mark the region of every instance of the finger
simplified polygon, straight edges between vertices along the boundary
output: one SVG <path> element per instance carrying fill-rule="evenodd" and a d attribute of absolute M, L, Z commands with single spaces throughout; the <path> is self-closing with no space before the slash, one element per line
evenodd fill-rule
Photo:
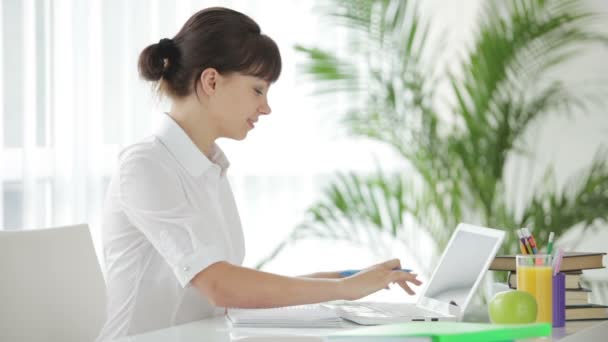
<path fill-rule="evenodd" d="M 388 275 L 387 279 L 389 284 L 392 283 L 403 282 L 413 277 L 409 274 L 401 271 L 391 271 Z"/>
<path fill-rule="evenodd" d="M 395 271 L 393 272 L 392 272 L 394 280 L 393 282 L 397 283 L 401 288 L 411 295 L 414 295 L 415 293 L 410 287 L 407 282 L 409 282 L 416 283 L 416 282 L 420 283 L 420 281 L 416 279 L 409 274 L 403 274 L 403 272 Z"/>
<path fill-rule="evenodd" d="M 400 284 L 402 288 L 404 284 L 411 291 L 408 284 L 406 284 L 407 282 L 411 283 L 415 285 L 421 285 L 422 283 L 421 281 L 416 278 L 416 274 L 405 273 L 400 271 L 393 271 L 390 275 L 391 282 L 395 282 Z"/>
<path fill-rule="evenodd" d="M 423 283 L 418 279 L 416 274 L 409 274 L 409 277 L 406 278 L 405 281 L 410 282 L 416 285 L 420 285 Z"/>
<path fill-rule="evenodd" d="M 415 293 L 408 285 L 405 281 L 400 281 L 402 282 L 398 282 L 399 286 L 407 292 L 408 294 L 412 295 L 416 294 Z"/>

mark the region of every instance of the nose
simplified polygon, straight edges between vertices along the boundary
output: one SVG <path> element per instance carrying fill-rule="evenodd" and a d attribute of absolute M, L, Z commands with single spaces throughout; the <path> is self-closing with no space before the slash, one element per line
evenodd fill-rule
<path fill-rule="evenodd" d="M 258 110 L 258 112 L 262 115 L 266 115 L 270 114 L 272 110 L 271 109 L 268 103 L 269 102 L 265 102 Z"/>

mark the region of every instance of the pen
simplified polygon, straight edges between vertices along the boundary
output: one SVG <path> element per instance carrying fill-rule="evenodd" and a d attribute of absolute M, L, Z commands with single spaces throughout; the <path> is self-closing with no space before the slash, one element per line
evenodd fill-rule
<path fill-rule="evenodd" d="M 537 254 L 538 252 L 537 245 L 535 240 L 533 236 L 528 229 L 529 228 L 523 228 L 523 230 L 525 233 L 526 237 L 529 242 L 533 254 Z"/>
<path fill-rule="evenodd" d="M 534 254 L 533 251 L 533 250 L 530 245 L 529 241 L 526 236 L 525 233 L 524 229 L 522 228 L 520 231 L 524 245 L 525 245 L 528 252 L 528 254 Z"/>
<path fill-rule="evenodd" d="M 546 254 L 550 254 L 552 253 L 553 245 L 554 236 L 554 232 L 550 232 L 548 240 L 547 250 Z"/>
<path fill-rule="evenodd" d="M 529 254 L 527 250 L 525 242 L 519 229 L 517 229 L 516 232 L 519 239 L 519 244 L 521 252 L 525 255 Z"/>
<path fill-rule="evenodd" d="M 342 277 L 348 277 L 353 275 L 361 271 L 362 270 L 343 270 L 345 271 L 340 271 L 339 274 Z M 393 269 L 395 270 L 399 270 L 403 272 L 407 272 L 408 273 L 412 271 L 413 270 L 407 269 Z"/>

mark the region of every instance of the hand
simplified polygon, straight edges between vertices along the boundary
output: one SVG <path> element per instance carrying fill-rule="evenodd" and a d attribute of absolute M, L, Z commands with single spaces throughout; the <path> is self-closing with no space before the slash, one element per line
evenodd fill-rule
<path fill-rule="evenodd" d="M 341 289 L 344 299 L 349 300 L 353 300 L 361 298 L 384 288 L 388 288 L 389 284 L 396 283 L 404 289 L 407 293 L 411 295 L 415 294 L 408 283 L 419 285 L 422 283 L 417 278 L 417 274 L 405 272 L 398 270 L 393 270 L 401 268 L 399 259 L 393 259 L 382 263 L 374 265 L 359 272 L 352 276 L 340 279 L 341 285 Z"/>

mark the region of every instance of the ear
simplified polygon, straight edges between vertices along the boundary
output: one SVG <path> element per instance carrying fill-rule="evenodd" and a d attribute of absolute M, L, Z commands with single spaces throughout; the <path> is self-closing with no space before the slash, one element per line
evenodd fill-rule
<path fill-rule="evenodd" d="M 219 77 L 219 73 L 216 69 L 212 68 L 206 68 L 201 74 L 199 79 L 203 93 L 207 95 L 211 95 L 215 93 L 216 89 L 217 82 Z"/>

